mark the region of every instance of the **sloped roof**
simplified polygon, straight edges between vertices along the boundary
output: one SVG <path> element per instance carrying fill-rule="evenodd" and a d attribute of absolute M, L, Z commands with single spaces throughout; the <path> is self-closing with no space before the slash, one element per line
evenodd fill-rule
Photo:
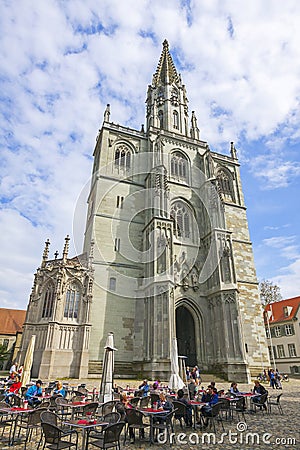
<path fill-rule="evenodd" d="M 0 334 L 14 335 L 18 332 L 22 331 L 22 326 L 25 320 L 26 314 L 26 310 L 18 310 L 12 309 L 0 308 Z"/>
<path fill-rule="evenodd" d="M 274 302 L 269 304 L 265 307 L 265 323 L 267 320 L 267 312 L 269 315 L 269 320 L 270 324 L 274 323 L 279 322 L 289 321 L 294 318 L 299 308 L 300 304 L 300 296 L 292 298 L 283 300 L 278 302 Z M 285 315 L 285 306 L 287 309 L 288 315 Z"/>

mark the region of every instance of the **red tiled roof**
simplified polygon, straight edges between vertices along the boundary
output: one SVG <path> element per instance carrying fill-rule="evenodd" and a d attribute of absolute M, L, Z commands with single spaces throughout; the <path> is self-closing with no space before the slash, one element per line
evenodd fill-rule
<path fill-rule="evenodd" d="M 26 310 L 18 310 L 12 309 L 0 308 L 0 334 L 15 335 L 18 330 L 18 332 L 22 331 L 22 326 L 25 320 L 26 314 Z"/>
<path fill-rule="evenodd" d="M 264 312 L 265 322 L 267 321 L 266 315 L 269 314 L 269 320 L 270 324 L 277 322 L 288 321 L 294 318 L 297 312 L 300 305 L 300 296 L 292 298 L 286 299 L 281 301 L 268 304 L 265 308 Z M 289 308 L 287 317 L 284 312 L 285 307 Z"/>

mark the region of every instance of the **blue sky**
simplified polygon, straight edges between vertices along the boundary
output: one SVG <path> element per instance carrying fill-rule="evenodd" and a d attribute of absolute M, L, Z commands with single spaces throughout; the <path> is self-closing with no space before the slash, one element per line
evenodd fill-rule
<path fill-rule="evenodd" d="M 145 102 L 147 87 L 156 68 L 164 39 L 168 39 L 173 57 L 187 89 L 190 112 L 195 109 L 202 139 L 207 141 L 213 151 L 229 153 L 230 141 L 235 142 L 241 164 L 242 178 L 258 277 L 270 279 L 279 284 L 284 298 L 300 295 L 299 199 L 300 149 L 299 107 L 300 91 L 300 5 L 298 1 L 253 0 L 248 2 L 208 0 L 190 1 L 105 0 L 39 1 L 34 6 L 30 0 L 11 1 L 5 0 L 1 3 L 0 74 L 0 143 L 1 149 L 0 190 L 0 303 L 2 307 L 26 308 L 34 274 L 39 265 L 46 237 L 51 241 L 50 254 L 62 251 L 65 234 L 72 234 L 71 254 L 81 252 L 86 193 L 92 166 L 92 156 L 96 135 L 102 123 L 105 104 L 111 103 L 111 121 L 138 129 L 145 120 Z"/>

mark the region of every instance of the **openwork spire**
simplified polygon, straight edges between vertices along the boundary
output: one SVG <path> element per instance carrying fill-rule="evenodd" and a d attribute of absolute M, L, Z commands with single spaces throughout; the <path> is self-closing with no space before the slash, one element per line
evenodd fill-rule
<path fill-rule="evenodd" d="M 163 48 L 158 65 L 157 69 L 153 77 L 153 81 L 152 83 L 155 88 L 160 84 L 168 84 L 174 82 L 180 82 L 180 78 L 178 74 L 171 55 L 169 51 L 169 45 L 167 39 L 163 43 Z"/>

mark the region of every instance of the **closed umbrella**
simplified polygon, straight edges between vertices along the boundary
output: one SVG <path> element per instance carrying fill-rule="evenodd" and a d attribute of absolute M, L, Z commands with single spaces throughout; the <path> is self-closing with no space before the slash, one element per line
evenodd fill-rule
<path fill-rule="evenodd" d="M 32 335 L 32 336 L 29 342 L 27 349 L 23 366 L 23 371 L 21 377 L 21 379 L 22 387 L 26 387 L 27 384 L 29 384 L 31 377 L 31 371 L 33 362 L 34 350 L 35 345 L 36 335 Z"/>
<path fill-rule="evenodd" d="M 178 355 L 177 339 L 174 337 L 171 342 L 171 375 L 168 386 L 171 390 L 175 390 L 182 389 L 185 385 L 179 374 Z"/>
<path fill-rule="evenodd" d="M 114 361 L 114 353 L 117 349 L 114 346 L 114 338 L 113 333 L 109 333 L 106 342 L 103 361 L 102 375 L 101 380 L 99 398 L 100 402 L 105 402 L 109 401 L 113 399 L 113 383 Z"/>

